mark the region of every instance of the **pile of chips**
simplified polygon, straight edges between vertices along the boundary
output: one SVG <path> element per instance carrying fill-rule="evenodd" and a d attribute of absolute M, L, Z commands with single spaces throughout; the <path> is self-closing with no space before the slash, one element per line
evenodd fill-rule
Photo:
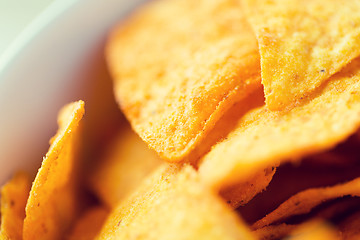
<path fill-rule="evenodd" d="M 130 124 L 123 123 L 116 137 L 86 174 L 77 174 L 85 162 L 79 161 L 81 121 L 84 111 L 84 103 L 80 101 L 69 104 L 60 111 L 58 119 L 59 131 L 50 141 L 51 145 L 32 184 L 26 173 L 17 173 L 1 190 L 1 218 L 0 239 L 246 239 L 360 239 L 360 135 L 357 131 L 360 127 L 360 0 L 312 0 L 156 0 L 146 4 L 115 28 L 109 38 L 106 49 L 108 67 L 113 79 L 116 100 Z"/>

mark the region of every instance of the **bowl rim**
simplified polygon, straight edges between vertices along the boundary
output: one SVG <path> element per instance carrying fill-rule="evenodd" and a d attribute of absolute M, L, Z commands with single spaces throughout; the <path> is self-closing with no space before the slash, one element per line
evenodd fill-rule
<path fill-rule="evenodd" d="M 11 43 L 5 48 L 2 54 L 0 54 L 0 84 L 3 80 L 3 76 L 7 70 L 21 53 L 25 47 L 29 45 L 44 29 L 48 24 L 52 22 L 65 12 L 76 4 L 82 0 L 55 0 L 47 6 L 37 15 L 33 19 L 28 25 L 24 27 Z"/>

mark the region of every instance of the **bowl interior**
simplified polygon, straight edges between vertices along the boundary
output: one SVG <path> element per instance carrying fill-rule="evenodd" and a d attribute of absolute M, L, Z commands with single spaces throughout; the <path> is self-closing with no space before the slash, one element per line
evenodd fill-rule
<path fill-rule="evenodd" d="M 107 135 L 109 130 L 122 117 L 113 99 L 111 82 L 106 69 L 103 52 L 107 34 L 114 25 L 144 0 L 102 0 L 57 0 L 25 30 L 8 50 L 0 60 L 0 108 L 1 112 L 0 125 L 0 184 L 3 184 L 16 170 L 23 170 L 34 172 L 40 165 L 41 161 L 49 146 L 48 141 L 57 129 L 56 118 L 58 110 L 67 103 L 79 99 L 85 100 L 86 108 L 85 119 L 93 119 L 85 124 L 95 131 L 84 135 L 88 138 L 94 138 Z M 101 141 L 92 141 L 92 146 L 96 148 Z"/>

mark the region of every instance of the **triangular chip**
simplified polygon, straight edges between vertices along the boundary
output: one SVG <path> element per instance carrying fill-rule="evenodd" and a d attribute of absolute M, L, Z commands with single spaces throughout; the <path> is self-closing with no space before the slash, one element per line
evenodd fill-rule
<path fill-rule="evenodd" d="M 90 186 L 102 201 L 112 208 L 118 205 L 119 201 L 136 189 L 140 184 L 142 180 L 159 166 L 163 161 L 158 157 L 156 153 L 149 149 L 147 145 L 127 126 L 124 126 L 119 132 L 117 137 L 110 147 L 108 152 L 104 159 L 101 159 L 94 168 L 93 172 L 90 176 Z"/>
<path fill-rule="evenodd" d="M 239 2 L 235 0 L 202 0 L 198 1 L 188 0 L 160 0 L 149 3 L 117 28 L 110 37 L 106 52 L 108 64 L 115 83 L 115 95 L 121 108 L 131 123 L 135 131 L 157 152 L 164 158 L 170 161 L 180 161 L 185 157 L 197 146 L 226 110 L 260 86 L 260 61 L 256 39 L 243 16 Z"/>
<path fill-rule="evenodd" d="M 59 112 L 58 121 L 59 128 L 57 133 L 51 140 L 51 145 L 36 176 L 32 186 L 26 208 L 26 217 L 24 223 L 24 230 L 23 234 L 24 240 L 41 239 L 63 239 L 63 235 L 69 228 L 77 214 L 76 199 L 76 178 L 74 169 L 76 162 L 77 141 L 78 125 L 84 114 L 84 101 L 77 101 L 66 106 Z"/>
<path fill-rule="evenodd" d="M 248 228 L 242 222 L 230 208 L 228 208 L 222 200 L 202 184 L 197 174 L 191 167 L 187 166 L 183 168 L 165 166 L 153 175 L 135 195 L 112 211 L 97 239 L 145 239 L 152 240 L 171 239 L 173 240 L 182 239 L 254 239 Z"/>
<path fill-rule="evenodd" d="M 310 189 L 306 190 L 295 195 L 290 198 L 279 206 L 279 207 L 269 214 L 255 223 L 251 226 L 256 229 L 269 225 L 275 222 L 281 221 L 291 216 L 299 215 L 308 213 L 316 206 L 326 201 L 331 199 L 343 197 L 348 195 L 360 197 L 360 177 L 346 183 L 341 184 L 330 187 Z"/>
<path fill-rule="evenodd" d="M 30 178 L 26 173 L 19 172 L 7 183 L 1 188 L 1 214 L 0 239 L 21 240 L 23 231 L 23 223 L 25 216 L 25 206 L 28 198 L 31 185 Z"/>
<path fill-rule="evenodd" d="M 333 76 L 326 85 L 314 93 L 311 98 L 303 99 L 302 103 L 289 111 L 271 112 L 265 106 L 254 109 L 240 118 L 237 125 L 227 138 L 213 147 L 212 151 L 205 155 L 200 164 L 199 173 L 205 181 L 218 188 L 237 182 L 245 181 L 254 173 L 269 166 L 274 166 L 280 162 L 300 158 L 309 154 L 326 150 L 345 140 L 352 134 L 356 132 L 360 124 L 360 59 L 356 59 L 341 72 Z"/>
<path fill-rule="evenodd" d="M 326 1 L 320 0 L 274 0 L 270 1 L 256 0 L 243 0 L 247 17 L 257 36 L 261 58 L 261 75 L 268 107 L 273 110 L 283 109 L 286 105 L 293 105 L 295 101 L 307 96 L 331 76 L 340 70 L 360 54 L 360 2 L 356 0 L 349 0 L 345 1 L 331 0 Z"/>

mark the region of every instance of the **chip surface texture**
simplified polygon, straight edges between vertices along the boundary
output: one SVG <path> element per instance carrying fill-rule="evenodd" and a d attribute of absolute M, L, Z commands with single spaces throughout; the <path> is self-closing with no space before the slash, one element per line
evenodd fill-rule
<path fill-rule="evenodd" d="M 260 63 L 256 39 L 243 16 L 239 2 L 235 0 L 225 0 L 221 1 L 209 0 L 194 1 L 190 0 L 177 0 L 167 1 L 162 0 L 152 2 L 142 8 L 126 21 L 117 27 L 111 36 L 107 48 L 107 61 L 115 83 L 115 93 L 118 103 L 135 130 L 145 142 L 166 160 L 174 162 L 180 161 L 185 157 L 199 144 L 216 122 L 228 108 L 260 86 Z"/>
<path fill-rule="evenodd" d="M 354 59 L 360 54 L 360 1 L 356 0 L 339 1 L 335 0 L 271 0 L 267 1 L 257 0 L 243 0 L 245 13 L 258 39 L 261 58 L 261 76 L 265 91 L 267 106 L 273 110 L 280 110 L 293 105 L 299 100 L 308 95 Z"/>

